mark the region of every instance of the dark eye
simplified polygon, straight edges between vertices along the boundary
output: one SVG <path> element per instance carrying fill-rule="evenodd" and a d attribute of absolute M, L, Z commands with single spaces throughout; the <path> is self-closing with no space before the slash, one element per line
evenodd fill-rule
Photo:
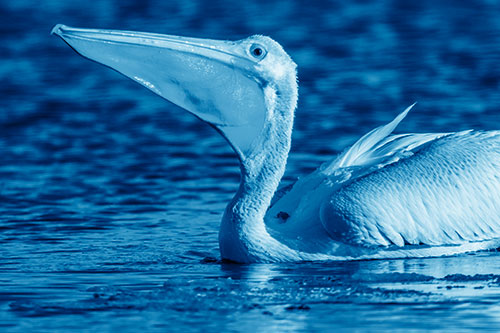
<path fill-rule="evenodd" d="M 251 55 L 255 58 L 257 59 L 261 59 L 264 58 L 267 52 L 264 48 L 264 47 L 258 44 L 252 44 L 249 50 Z"/>

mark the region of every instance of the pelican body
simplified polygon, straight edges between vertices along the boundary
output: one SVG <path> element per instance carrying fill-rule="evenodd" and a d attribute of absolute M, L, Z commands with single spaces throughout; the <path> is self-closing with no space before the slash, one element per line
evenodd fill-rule
<path fill-rule="evenodd" d="M 279 44 L 268 37 L 257 35 L 236 42 L 190 38 L 167 35 L 127 31 L 84 29 L 58 25 L 52 31 L 82 56 L 112 68 L 212 125 L 229 143 L 239 157 L 241 176 L 238 191 L 225 210 L 220 227 L 219 239 L 221 258 L 243 263 L 312 260 L 338 260 L 440 256 L 500 247 L 500 131 L 468 131 L 453 133 L 391 134 L 412 107 L 407 108 L 392 121 L 371 131 L 342 153 L 287 188 L 277 191 L 284 172 L 290 147 L 294 115 L 298 96 L 296 65 Z"/>

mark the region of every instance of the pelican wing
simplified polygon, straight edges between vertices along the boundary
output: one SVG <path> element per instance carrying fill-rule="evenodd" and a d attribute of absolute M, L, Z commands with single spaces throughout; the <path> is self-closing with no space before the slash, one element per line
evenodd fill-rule
<path fill-rule="evenodd" d="M 360 246 L 379 246 L 419 244 L 436 245 L 457 244 L 469 241 L 478 241 L 500 237 L 500 132 L 475 132 L 406 134 L 390 135 L 411 108 L 411 106 L 388 124 L 375 129 L 364 136 L 330 163 L 326 163 L 313 173 L 297 181 L 292 188 L 275 201 L 266 216 L 266 222 L 290 233 L 304 237 L 316 238 L 324 244 L 329 239 Z"/>
<path fill-rule="evenodd" d="M 335 191 L 320 209 L 320 218 L 324 227 L 332 238 L 359 245 L 395 245 L 399 246 L 424 244 L 430 245 L 460 244 L 465 242 L 489 240 L 500 237 L 500 132 L 472 132 L 468 131 L 449 135 L 430 141 L 412 156 L 358 178 Z"/>

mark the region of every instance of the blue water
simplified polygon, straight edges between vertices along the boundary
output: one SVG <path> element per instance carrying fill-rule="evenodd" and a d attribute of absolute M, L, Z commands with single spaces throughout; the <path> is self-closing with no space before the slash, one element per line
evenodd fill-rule
<path fill-rule="evenodd" d="M 99 0 L 86 2 L 6 0 L 0 4 L 0 332 L 31 332 L 246 331 L 381 330 L 406 331 L 500 329 L 500 254 L 494 251 L 443 258 L 317 263 L 237 265 L 219 262 L 217 232 L 223 209 L 236 189 L 240 174 L 234 153 L 213 129 L 117 73 L 79 57 L 58 39 L 48 34 L 56 22 L 76 26 L 135 30 L 220 39 L 239 39 L 255 33 L 268 34 L 280 42 L 299 65 L 300 99 L 291 154 L 284 183 L 310 172 L 372 128 L 388 121 L 414 101 L 420 102 L 398 129 L 405 132 L 438 132 L 470 129 L 500 129 L 500 9 L 495 1 L 356 1 L 163 1 Z"/>

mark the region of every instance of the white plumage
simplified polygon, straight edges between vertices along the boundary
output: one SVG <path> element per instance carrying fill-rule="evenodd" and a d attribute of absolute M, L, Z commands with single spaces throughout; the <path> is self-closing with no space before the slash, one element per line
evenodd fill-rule
<path fill-rule="evenodd" d="M 242 177 L 238 191 L 225 210 L 219 234 L 220 251 L 223 258 L 241 262 L 360 259 L 437 256 L 500 247 L 500 131 L 390 135 L 409 112 L 411 106 L 388 124 L 371 131 L 333 160 L 288 188 L 275 193 L 284 172 L 291 141 L 294 113 L 297 103 L 296 65 L 278 43 L 267 37 L 255 36 L 236 42 L 217 41 L 135 32 L 71 28 L 59 24 L 52 30 L 78 52 L 88 58 L 106 65 L 133 79 L 164 98 L 182 107 L 215 127 L 229 142 L 239 157 Z"/>
<path fill-rule="evenodd" d="M 500 233 L 500 132 L 479 132 L 467 131 L 456 133 L 389 135 L 410 109 L 407 109 L 391 123 L 376 129 L 361 139 L 332 162 L 324 165 L 311 175 L 300 181 L 285 195 L 278 200 L 268 213 L 269 219 L 285 211 L 288 217 L 285 223 L 301 225 L 305 214 L 311 218 L 313 211 L 319 212 L 311 223 L 321 224 L 330 238 L 342 243 L 364 247 L 393 246 L 402 248 L 409 245 L 459 245 L 469 242 L 479 242 L 497 238 Z M 279 219 L 275 217 L 275 224 L 279 225 Z M 303 229 L 295 232 L 303 234 Z"/>

